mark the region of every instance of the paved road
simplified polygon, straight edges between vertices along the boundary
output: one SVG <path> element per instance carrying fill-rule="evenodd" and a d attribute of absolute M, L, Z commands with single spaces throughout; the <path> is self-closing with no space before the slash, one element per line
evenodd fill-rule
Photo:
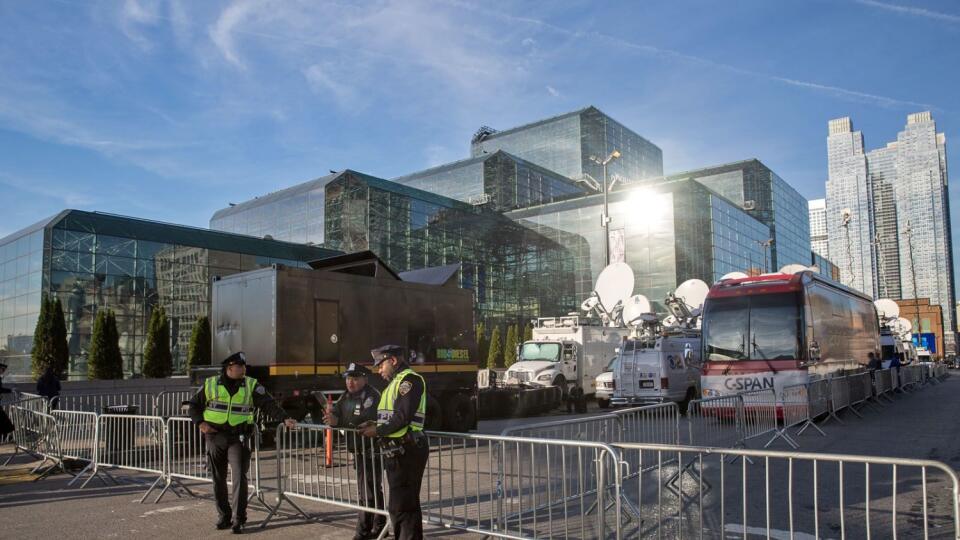
<path fill-rule="evenodd" d="M 0 469 L 0 514 L 6 538 L 48 538 L 69 535 L 77 538 L 118 537 L 169 538 L 172 533 L 209 536 L 227 534 L 212 530 L 215 513 L 210 499 L 177 498 L 169 495 L 158 504 L 136 504 L 145 487 L 129 485 L 105 487 L 94 482 L 82 491 L 66 487 L 67 478 L 63 475 L 34 482 L 25 482 L 27 461 L 19 456 L 11 465 Z M 955 412 L 960 402 L 960 376 L 954 376 L 940 385 L 930 386 L 912 394 L 897 397 L 894 403 L 878 411 L 867 410 L 862 420 L 845 413 L 843 426 L 832 420 L 822 426 L 829 436 L 823 438 L 809 431 L 798 438 L 802 451 L 877 455 L 940 460 L 955 468 L 960 467 L 960 423 Z M 339 539 L 352 537 L 353 512 L 327 506 L 304 504 L 305 510 L 324 519 L 311 523 L 290 517 L 274 520 L 266 530 L 250 529 L 251 533 L 264 537 Z M 547 418 L 486 421 L 481 423 L 480 432 L 496 435 L 506 426 L 568 417 L 558 413 Z M 431 537 L 450 536 L 469 537 L 452 531 L 434 528 L 427 531 Z M 264 514 L 252 510 L 249 516 L 254 525 Z M 13 449 L 9 445 L 0 448 L 0 454 L 9 455 Z M 726 524 L 727 532 L 735 532 L 736 524 Z M 787 449 L 781 443 L 775 443 L 775 449 Z M 201 489 L 200 493 L 209 496 L 209 491 Z"/>

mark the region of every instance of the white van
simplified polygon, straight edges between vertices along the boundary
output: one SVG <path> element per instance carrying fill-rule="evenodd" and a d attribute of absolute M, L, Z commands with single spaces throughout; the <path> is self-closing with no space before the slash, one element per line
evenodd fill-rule
<path fill-rule="evenodd" d="M 615 382 L 614 373 L 619 359 L 619 355 L 611 360 L 604 372 L 600 374 L 595 378 L 596 384 L 596 388 L 595 395 L 598 406 L 602 409 L 606 409 L 610 406 L 615 388 Z"/>
<path fill-rule="evenodd" d="M 623 343 L 619 353 L 619 361 L 615 363 L 615 388 L 611 404 L 615 406 L 641 404 L 661 403 L 671 401 L 680 404 L 681 412 L 685 412 L 688 402 L 699 397 L 700 368 L 700 337 L 698 333 L 692 333 L 652 337 L 630 338 Z"/>

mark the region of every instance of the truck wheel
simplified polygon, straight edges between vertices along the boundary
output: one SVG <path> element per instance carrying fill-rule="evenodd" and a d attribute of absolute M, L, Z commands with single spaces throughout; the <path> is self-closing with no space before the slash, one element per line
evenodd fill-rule
<path fill-rule="evenodd" d="M 678 404 L 679 412 L 682 415 L 686 415 L 689 405 L 692 400 L 696 399 L 696 389 L 692 387 L 688 389 L 688 390 L 683 401 Z"/>
<path fill-rule="evenodd" d="M 560 375 L 555 378 L 553 382 L 553 386 L 560 388 L 560 402 L 558 405 L 566 403 L 568 399 L 569 395 L 569 388 L 566 380 L 564 376 Z"/>
<path fill-rule="evenodd" d="M 476 412 L 472 401 L 468 396 L 461 394 L 453 394 L 447 400 L 447 413 L 444 417 L 444 429 L 448 431 L 467 433 L 476 426 Z"/>
<path fill-rule="evenodd" d="M 598 398 L 597 401 L 598 407 L 602 409 L 608 409 L 610 405 L 610 401 L 606 399 Z"/>

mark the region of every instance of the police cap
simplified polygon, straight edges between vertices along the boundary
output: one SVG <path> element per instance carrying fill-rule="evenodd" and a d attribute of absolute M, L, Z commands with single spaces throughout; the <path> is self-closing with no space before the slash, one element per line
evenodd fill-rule
<path fill-rule="evenodd" d="M 242 352 L 238 352 L 231 355 L 222 361 L 222 366 L 225 368 L 231 365 L 246 365 L 245 354 Z"/>
<path fill-rule="evenodd" d="M 370 374 L 370 370 L 364 366 L 360 364 L 354 363 L 350 363 L 344 373 L 344 377 L 365 377 Z"/>
<path fill-rule="evenodd" d="M 405 360 L 404 349 L 397 345 L 385 345 L 371 350 L 371 355 L 373 358 L 375 367 L 377 366 L 385 360 L 391 357 L 395 357 L 401 361 Z"/>

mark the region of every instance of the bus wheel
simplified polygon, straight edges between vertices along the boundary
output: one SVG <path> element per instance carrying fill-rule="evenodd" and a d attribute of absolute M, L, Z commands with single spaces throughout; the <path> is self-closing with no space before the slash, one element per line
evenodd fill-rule
<path fill-rule="evenodd" d="M 690 402 L 696 398 L 696 392 L 695 388 L 691 387 L 688 390 L 683 401 L 678 404 L 679 412 L 682 415 L 686 415 Z"/>

